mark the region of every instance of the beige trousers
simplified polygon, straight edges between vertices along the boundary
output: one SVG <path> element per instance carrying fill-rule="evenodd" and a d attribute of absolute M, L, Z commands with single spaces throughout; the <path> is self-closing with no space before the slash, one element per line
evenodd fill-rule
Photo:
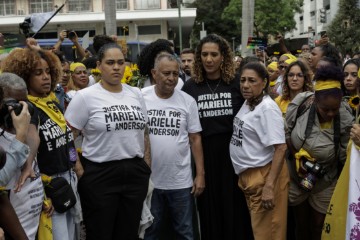
<path fill-rule="evenodd" d="M 244 193 L 251 217 L 251 222 L 255 240 L 285 240 L 286 238 L 287 217 L 288 201 L 289 175 L 286 163 L 285 162 L 274 187 L 274 201 L 275 207 L 271 210 L 267 210 L 263 208 L 261 199 L 262 195 L 262 190 L 265 184 L 265 181 L 270 171 L 271 166 L 271 162 L 264 166 L 256 168 L 251 168 L 239 174 L 238 184 Z"/>

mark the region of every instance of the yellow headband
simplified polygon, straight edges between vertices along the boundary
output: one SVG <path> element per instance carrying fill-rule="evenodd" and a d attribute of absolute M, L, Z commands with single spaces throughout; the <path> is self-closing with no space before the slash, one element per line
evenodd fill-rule
<path fill-rule="evenodd" d="M 336 88 L 341 89 L 341 85 L 339 81 L 333 80 L 322 81 L 320 80 L 321 81 L 316 81 L 315 87 L 315 91 L 325 90 L 330 89 Z"/>
<path fill-rule="evenodd" d="M 291 54 L 284 54 L 281 56 L 285 56 L 289 58 L 287 59 L 292 59 L 296 61 L 297 59 L 297 57 Z"/>
<path fill-rule="evenodd" d="M 285 63 L 289 65 L 297 60 L 293 59 L 290 58 L 290 59 L 285 60 Z"/>
<path fill-rule="evenodd" d="M 278 63 L 276 62 L 272 62 L 266 67 L 269 69 L 271 69 L 275 71 L 278 69 Z"/>
<path fill-rule="evenodd" d="M 86 70 L 86 66 L 82 63 L 78 62 L 73 62 L 75 63 L 71 63 L 70 66 L 70 71 L 73 72 L 74 72 L 77 67 L 84 67 Z"/>

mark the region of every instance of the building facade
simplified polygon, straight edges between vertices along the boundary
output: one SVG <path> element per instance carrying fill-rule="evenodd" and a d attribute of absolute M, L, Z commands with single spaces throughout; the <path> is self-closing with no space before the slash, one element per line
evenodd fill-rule
<path fill-rule="evenodd" d="M 128 41 L 133 41 L 150 42 L 160 38 L 174 40 L 175 44 L 179 44 L 179 13 L 176 0 L 116 0 L 116 15 L 117 35 L 124 38 Z M 105 34 L 105 17 L 104 8 L 108 0 L 67 0 L 64 7 L 47 25 L 37 36 L 37 38 L 57 38 L 59 32 L 64 29 L 76 31 L 80 37 L 88 31 L 90 32 L 90 37 L 100 34 Z M 0 0 L 0 32 L 5 33 L 19 33 L 19 23 L 23 22 L 26 16 L 36 13 L 50 12 L 60 7 L 66 0 Z M 196 17 L 196 9 L 192 8 L 187 8 L 189 1 L 184 1 L 180 12 L 181 16 L 182 42 L 186 46 L 189 41 L 190 34 Z"/>
<path fill-rule="evenodd" d="M 296 29 L 289 33 L 284 37 L 288 38 L 309 38 L 309 42 L 313 41 L 319 38 L 322 32 L 325 31 L 330 22 L 334 19 L 339 7 L 339 0 L 304 0 L 301 8 L 303 12 L 299 13 L 296 13 L 294 18 L 296 22 Z"/>

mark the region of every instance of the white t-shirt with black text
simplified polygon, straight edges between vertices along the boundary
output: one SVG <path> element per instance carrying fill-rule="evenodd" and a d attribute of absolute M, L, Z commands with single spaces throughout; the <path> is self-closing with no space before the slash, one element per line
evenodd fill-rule
<path fill-rule="evenodd" d="M 151 179 L 154 184 L 155 188 L 167 190 L 172 189 L 181 189 L 191 187 L 193 183 L 192 179 L 190 146 L 188 133 L 195 133 L 202 131 L 200 123 L 196 101 L 189 95 L 182 91 L 175 89 L 173 94 L 170 98 L 166 99 L 159 98 L 155 92 L 154 86 L 150 86 L 142 89 L 147 109 L 149 132 L 151 147 L 152 170 Z"/>
<path fill-rule="evenodd" d="M 274 146 L 272 145 L 285 143 L 284 121 L 280 110 L 276 103 L 272 100 L 270 96 L 267 95 L 263 97 L 262 102 L 251 112 L 246 100 L 234 119 L 233 128 L 233 134 L 230 143 L 230 154 L 235 172 L 237 175 L 247 169 L 264 166 L 272 160 L 274 152 Z"/>
<path fill-rule="evenodd" d="M 146 109 L 143 97 L 139 89 L 122 83 L 122 91 L 118 93 L 109 92 L 102 87 L 99 82 L 89 87 L 78 91 L 70 103 L 65 113 L 65 117 L 69 124 L 77 129 L 82 130 L 83 135 L 82 152 L 83 156 L 94 162 L 104 162 L 139 157 L 143 158 L 144 154 L 144 133 L 147 120 Z"/>

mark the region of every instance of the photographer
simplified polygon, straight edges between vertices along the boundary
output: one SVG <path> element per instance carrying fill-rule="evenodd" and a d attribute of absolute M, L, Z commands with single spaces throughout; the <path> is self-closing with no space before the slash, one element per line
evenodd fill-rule
<path fill-rule="evenodd" d="M 74 62 L 79 62 L 83 60 L 86 56 L 87 55 L 84 48 L 81 45 L 78 40 L 78 37 L 75 31 L 71 30 L 63 30 L 59 33 L 59 37 L 58 41 L 54 46 L 54 50 L 56 51 L 60 51 L 61 44 L 62 44 L 65 39 L 65 38 L 69 38 L 69 40 L 73 42 L 73 43 L 76 48 L 76 56 L 74 56 Z"/>
<path fill-rule="evenodd" d="M 17 168 L 6 187 L 9 191 L 8 196 L 12 205 L 29 240 L 35 239 L 39 223 L 39 215 L 42 209 L 42 205 L 44 196 L 44 189 L 36 161 L 32 157 L 21 169 Z M 31 103 L 27 102 L 27 87 L 23 79 L 14 74 L 8 73 L 4 73 L 0 75 L 0 86 L 4 91 L 4 100 L 3 102 L 6 107 L 11 106 L 13 109 L 10 114 L 20 115 L 22 110 L 27 110 L 32 115 L 34 111 L 34 108 Z M 0 137 L 0 144 L 7 150 L 11 147 L 11 143 L 17 133 L 16 125 L 11 121 L 5 121 L 4 125 L 1 129 L 5 130 Z M 35 124 L 25 125 L 27 133 L 26 144 L 31 139 L 38 139 L 38 133 L 29 131 L 33 126 L 36 130 Z M 18 180 L 21 175 L 23 175 L 23 169 L 28 169 L 30 176 L 26 177 L 21 184 L 21 187 L 18 186 Z M 19 101 L 24 101 L 24 104 L 19 104 Z M 48 213 L 51 214 L 51 209 L 48 209 Z M 7 115 L 3 107 L 2 111 Z"/>
<path fill-rule="evenodd" d="M 14 174 L 16 170 L 24 165 L 29 154 L 29 147 L 25 143 L 27 136 L 30 123 L 30 113 L 29 115 L 27 104 L 21 101 L 20 103 L 23 107 L 23 108 L 19 115 L 16 115 L 12 108 L 5 105 L 3 101 L 4 97 L 4 91 L 0 84 L 0 99 L 1 117 L 0 122 L 1 138 L 3 135 L 5 130 L 5 120 L 4 118 L 6 113 L 10 113 L 11 119 L 13 126 L 12 132 L 16 133 L 16 136 L 13 140 L 9 148 L 6 152 L 5 159 L 1 161 L 4 165 L 2 169 L 0 169 L 0 186 L 4 186 L 8 184 L 9 181 Z M 5 73 L 0 75 L 0 79 L 4 77 Z M 3 147 L 3 144 L 0 145 Z"/>
<path fill-rule="evenodd" d="M 317 70 L 315 77 L 315 93 L 307 92 L 299 93 L 288 106 L 286 116 L 286 120 L 288 127 L 286 135 L 287 144 L 290 151 L 287 161 L 291 177 L 289 193 L 289 205 L 293 206 L 296 228 L 296 239 L 301 240 L 316 240 L 321 238 L 321 233 L 326 212 L 337 181 L 339 173 L 339 165 L 344 163 L 346 159 L 346 147 L 349 140 L 349 130 L 352 124 L 353 118 L 348 105 L 342 101 L 341 81 L 343 80 L 342 68 L 331 66 L 329 67 L 322 67 Z"/>
<path fill-rule="evenodd" d="M 2 87 L 0 87 L 0 107 L 1 111 L 0 128 L 1 133 L 0 139 L 4 139 L 5 130 L 7 123 L 5 123 L 5 116 L 12 118 L 6 122 L 10 120 L 13 126 L 12 130 L 15 134 L 13 138 L 8 140 L 8 147 L 1 140 L 0 142 L 1 149 L 5 147 L 5 155 L 2 151 L 1 158 L 0 181 L 0 186 L 6 186 L 12 177 L 14 177 L 16 172 L 23 166 L 29 154 L 29 147 L 24 144 L 27 137 L 30 120 L 30 116 L 26 102 L 20 101 L 19 103 L 23 107 L 21 111 L 17 116 L 13 108 L 4 103 L 4 92 Z M 7 234 L 7 238 L 20 239 L 28 239 L 27 235 L 22 227 L 16 214 L 9 200 L 8 195 L 3 192 L 0 192 L 0 227 L 2 227 Z M 0 75 L 0 79 L 7 75 L 4 73 Z M 3 232 L 0 236 L 4 239 Z M 11 92 L 16 94 L 16 91 Z"/>

